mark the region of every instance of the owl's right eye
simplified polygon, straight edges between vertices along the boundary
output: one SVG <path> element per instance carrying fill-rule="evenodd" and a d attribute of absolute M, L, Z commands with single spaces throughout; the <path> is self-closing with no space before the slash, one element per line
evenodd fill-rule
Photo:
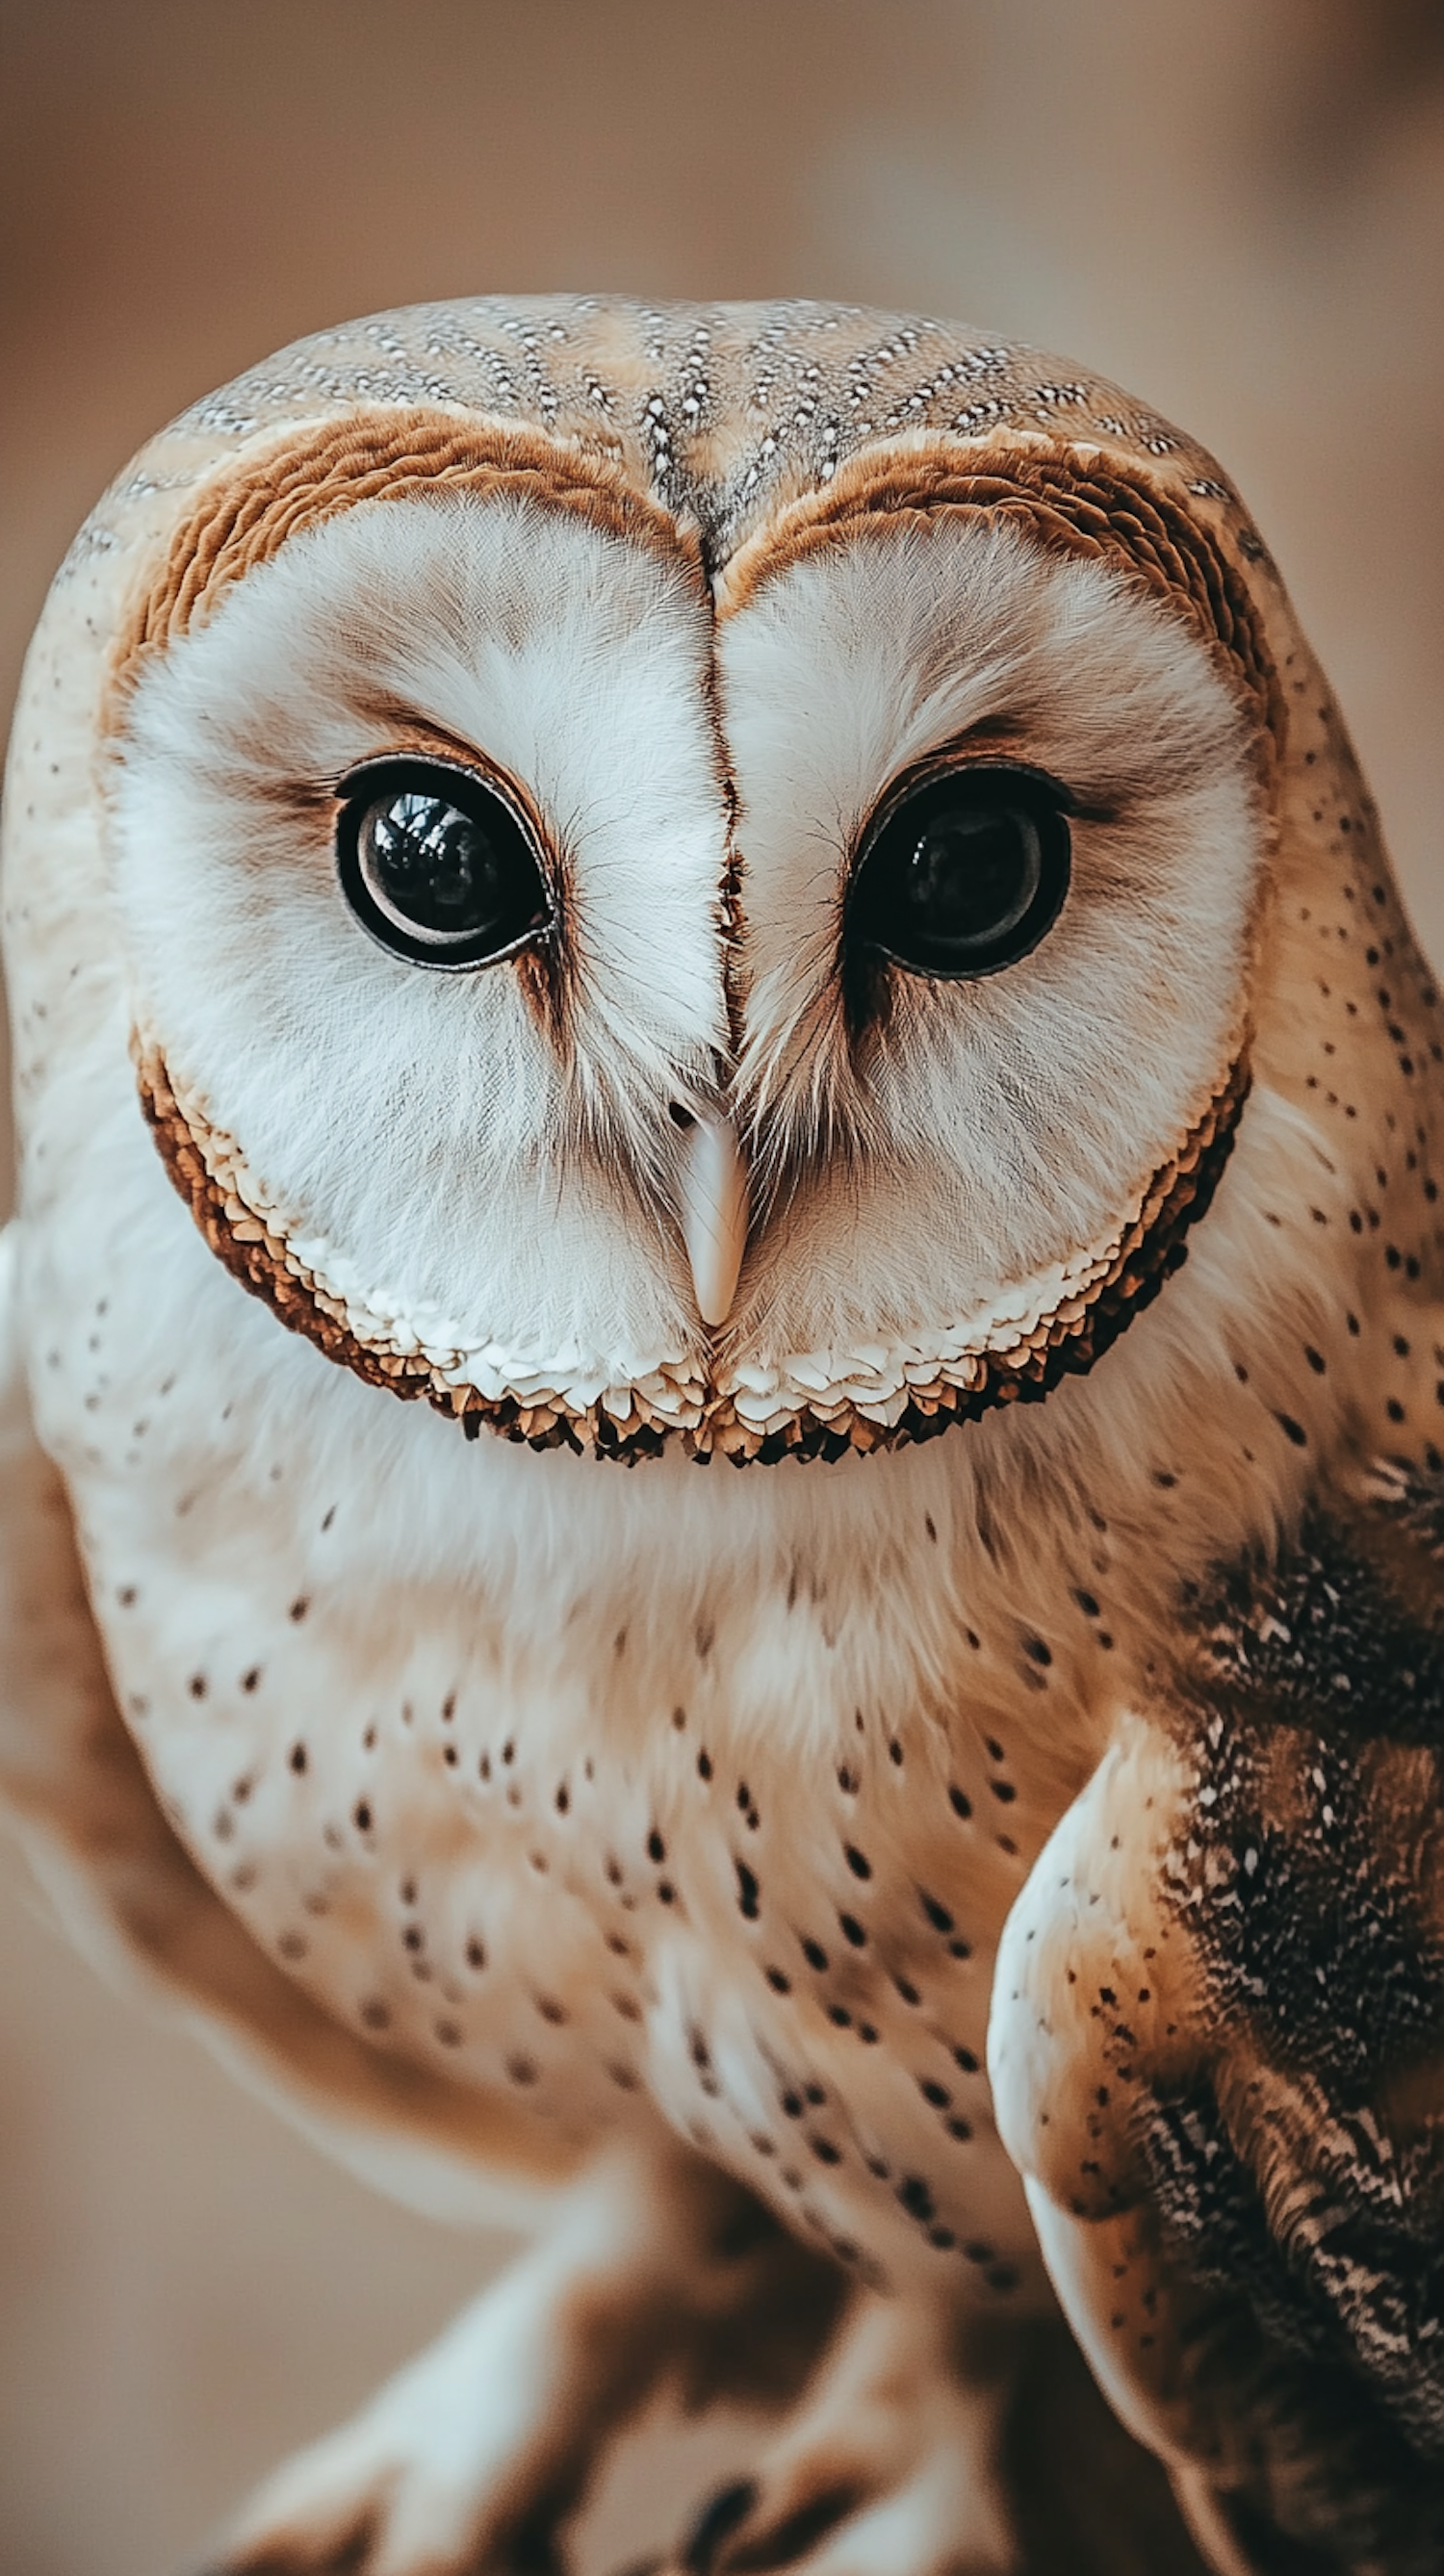
<path fill-rule="evenodd" d="M 439 761 L 394 759 L 369 764 L 343 780 L 336 834 L 337 867 L 341 888 L 359 922 L 381 945 L 410 962 L 447 971 L 475 968 L 514 954 L 547 932 L 555 918 L 532 830 L 504 793 L 475 770 Z"/>

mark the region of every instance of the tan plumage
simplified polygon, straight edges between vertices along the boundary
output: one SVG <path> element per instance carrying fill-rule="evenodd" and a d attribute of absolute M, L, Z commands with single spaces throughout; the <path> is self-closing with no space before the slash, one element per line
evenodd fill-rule
<path fill-rule="evenodd" d="M 704 309 L 545 299 L 419 308 L 301 343 L 153 441 L 81 532 L 33 647 L 8 793 L 6 907 L 25 1171 L 8 1298 L 14 1678 L 6 1765 L 15 1802 L 83 1867 L 103 1917 L 367 2165 L 451 2205 L 524 2207 L 545 2230 L 538 2256 L 354 2428 L 288 2472 L 234 2551 L 320 2568 L 364 2526 L 373 2576 L 495 2561 L 562 2517 L 652 2375 L 766 2330 L 796 2257 L 719 2252 L 754 2199 L 855 2283 L 838 2337 L 746 2499 L 719 2509 L 691 2564 L 917 2576 L 1013 2563 L 1000 2435 L 1010 2364 L 1054 2286 L 1108 2397 L 1168 2466 L 1210 2564 L 1425 2569 L 1439 2552 L 1432 2307 L 1376 2323 L 1434 2235 L 1437 1198 L 1432 1155 L 1439 1026 L 1336 715 L 1257 535 L 1209 459 L 1110 387 L 944 325 L 812 306 Z M 1067 900 L 1006 971 L 931 981 L 858 947 L 861 871 L 899 795 L 967 768 L 1050 782 L 1070 818 Z M 331 852 L 348 778 L 383 759 L 482 781 L 538 851 L 552 918 L 486 971 L 431 975 L 360 936 Z M 732 1199 L 698 1251 L 699 1137 Z M 1332 2037 L 1300 1996 L 1322 1969 Z"/>

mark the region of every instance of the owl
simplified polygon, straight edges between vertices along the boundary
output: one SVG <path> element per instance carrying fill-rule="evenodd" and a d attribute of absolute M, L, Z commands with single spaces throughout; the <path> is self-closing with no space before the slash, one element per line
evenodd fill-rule
<path fill-rule="evenodd" d="M 694 2576 L 993 2576 L 1033 2568 L 1425 2576 L 1444 2564 L 1444 1291 L 1438 1176 L 1444 1030 L 1334 704 L 1236 492 L 1195 444 L 1086 371 L 941 322 L 817 304 L 707 307 L 545 297 L 423 305 L 307 339 L 183 414 L 115 484 L 71 549 L 30 653 L 8 784 L 5 898 L 23 1187 L 4 1247 L 4 1784 L 69 1922 L 130 1961 L 353 2165 L 437 2211 L 515 2221 L 530 2250 L 356 2420 L 282 2469 L 219 2546 L 228 2576 L 458 2576 L 556 2568 L 624 2429 L 662 2386 L 765 2392 L 753 2473 L 701 2501 L 666 2565 Z"/>

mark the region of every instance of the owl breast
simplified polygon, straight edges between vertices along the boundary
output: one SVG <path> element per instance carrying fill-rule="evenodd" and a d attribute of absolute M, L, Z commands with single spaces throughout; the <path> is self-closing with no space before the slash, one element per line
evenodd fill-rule
<path fill-rule="evenodd" d="M 565 1574 L 501 1580 L 426 1579 L 407 1560 L 406 1509 L 381 1487 L 328 1476 L 321 1442 L 272 1436 L 238 1463 L 219 1438 L 180 1455 L 153 1444 L 187 1368 L 180 1360 L 137 1413 L 136 1360 L 91 1416 L 85 1535 L 94 1595 L 127 1716 L 173 1828 L 258 1941 L 323 2007 L 374 2045 L 511 2104 L 584 2143 L 661 2114 L 866 2277 L 1010 2301 L 1038 2284 L 1022 2193 L 995 2135 L 982 2059 L 995 1948 L 1004 1917 L 1060 1805 L 1057 1754 L 1030 1760 L 1038 1706 L 1059 1729 L 1047 1671 L 1011 1683 L 977 1642 L 942 1683 L 924 1687 L 901 1632 L 922 1613 L 895 1602 L 890 1621 L 802 1519 L 762 1573 L 694 1542 L 690 1513 L 731 1490 L 658 1461 L 625 1482 L 596 1464 L 465 1450 L 417 1407 L 399 1419 L 484 1486 L 489 1461 L 526 1491 L 565 1466 L 600 1507 L 574 1514 Z M 919 1494 L 920 1584 L 938 1562 L 938 1519 Z M 857 1492 L 872 1511 L 883 1461 L 857 1462 Z M 937 1480 L 929 1451 L 909 1471 Z"/>

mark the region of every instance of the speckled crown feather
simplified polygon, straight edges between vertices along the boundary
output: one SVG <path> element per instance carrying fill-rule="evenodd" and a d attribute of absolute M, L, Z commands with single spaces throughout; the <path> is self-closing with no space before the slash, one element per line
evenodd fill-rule
<path fill-rule="evenodd" d="M 340 326 L 298 342 L 188 409 L 150 443 L 85 524 L 70 558 L 127 541 L 136 506 L 169 494 L 174 529 L 194 488 L 255 442 L 368 410 L 441 411 L 542 433 L 612 467 L 695 533 L 713 579 L 788 505 L 825 494 L 861 452 L 897 442 L 991 470 L 989 500 L 1006 508 L 1019 487 L 997 460 L 1069 462 L 1071 481 L 1131 486 L 1134 506 L 1073 514 L 1079 547 L 1115 547 L 1168 586 L 1194 592 L 1226 638 L 1235 619 L 1246 627 L 1263 545 L 1234 490 L 1204 450 L 1112 385 L 1024 346 L 941 321 L 817 303 L 664 307 L 600 297 L 495 298 L 421 305 Z M 1071 522 L 1054 507 L 1057 532 Z"/>

